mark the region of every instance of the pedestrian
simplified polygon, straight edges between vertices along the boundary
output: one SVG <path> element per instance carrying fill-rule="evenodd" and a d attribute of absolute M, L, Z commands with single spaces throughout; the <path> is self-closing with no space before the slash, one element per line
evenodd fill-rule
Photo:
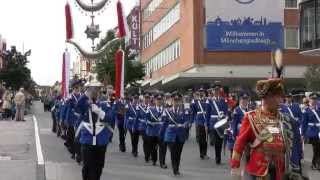
<path fill-rule="evenodd" d="M 285 96 L 285 103 L 281 104 L 281 112 L 286 114 L 296 120 L 299 124 L 299 126 L 302 122 L 302 112 L 299 104 L 294 102 L 293 101 L 293 95 L 290 93 Z"/>
<path fill-rule="evenodd" d="M 162 116 L 162 118 L 164 118 L 165 127 L 167 127 L 165 130 L 165 135 L 164 139 L 166 143 L 168 143 L 171 155 L 171 160 L 173 172 L 174 175 L 177 176 L 181 175 L 180 172 L 180 162 L 184 144 L 187 138 L 187 127 L 188 127 L 190 122 L 191 122 L 192 115 L 190 111 L 186 110 L 183 106 L 182 101 L 182 96 L 178 93 L 173 93 L 172 97 L 173 99 L 173 105 L 171 108 L 167 108 L 164 112 Z"/>
<path fill-rule="evenodd" d="M 294 177 L 302 178 L 301 174 L 302 146 L 298 123 L 288 115 L 280 113 L 279 109 L 282 97 L 284 93 L 283 79 L 276 78 L 272 79 L 258 81 L 256 87 L 257 93 L 262 100 L 261 107 L 247 113 L 244 117 L 241 128 L 236 140 L 231 161 L 230 162 L 232 168 L 231 173 L 237 179 L 241 174 L 239 169 L 241 158 L 246 147 L 248 147 L 250 154 L 248 162 L 246 161 L 243 180 L 259 179 L 270 180 L 275 180 L 292 179 Z"/>
<path fill-rule="evenodd" d="M 145 162 L 148 163 L 149 163 L 150 157 L 149 150 L 148 152 L 149 141 L 148 137 L 146 134 L 147 122 L 146 120 L 150 114 L 148 110 L 148 108 L 150 105 L 151 104 L 150 95 L 149 93 L 145 93 L 144 96 L 144 98 L 142 103 L 140 103 L 139 108 L 138 126 L 139 134 L 142 138 L 143 142 L 143 150 L 145 158 Z"/>
<path fill-rule="evenodd" d="M 25 101 L 24 88 L 20 88 L 18 93 L 16 94 L 14 98 L 15 106 L 16 113 L 15 114 L 15 120 L 18 121 L 25 121 L 24 118 L 25 105 Z"/>
<path fill-rule="evenodd" d="M 99 82 L 94 75 L 91 75 L 90 81 L 86 83 L 87 90 L 80 98 L 76 106 L 76 111 L 80 116 L 79 118 L 81 122 L 76 132 L 76 136 L 79 136 L 81 147 L 82 159 L 83 163 L 82 168 L 82 180 L 100 180 L 103 170 L 105 162 L 105 154 L 109 143 L 110 137 L 113 132 L 111 124 L 115 122 L 111 122 L 113 118 L 108 118 L 107 112 L 103 111 L 98 101 L 99 93 L 102 83 Z"/>
<path fill-rule="evenodd" d="M 8 119 L 10 117 L 11 117 L 12 110 L 11 112 L 12 107 L 11 98 L 12 100 L 12 95 L 9 90 L 5 90 L 5 91 L 2 98 L 3 103 L 2 104 L 2 108 L 4 112 L 3 117 L 4 119 Z"/>
<path fill-rule="evenodd" d="M 312 164 L 311 168 L 315 170 L 320 170 L 320 139 L 319 135 L 320 131 L 319 132 L 320 122 L 320 108 L 318 105 L 318 101 L 317 99 L 318 97 L 316 93 L 311 93 L 309 96 L 309 107 L 304 110 L 303 112 L 302 129 L 302 133 L 305 140 L 312 144 L 313 149 L 313 153 Z"/>
<path fill-rule="evenodd" d="M 120 152 L 126 152 L 126 146 L 125 139 L 126 135 L 125 128 L 125 122 L 124 124 L 125 118 L 125 111 L 126 113 L 125 104 L 125 100 L 123 97 L 119 97 L 114 103 L 112 107 L 113 109 L 113 115 L 115 119 L 119 134 L 119 148 Z"/>

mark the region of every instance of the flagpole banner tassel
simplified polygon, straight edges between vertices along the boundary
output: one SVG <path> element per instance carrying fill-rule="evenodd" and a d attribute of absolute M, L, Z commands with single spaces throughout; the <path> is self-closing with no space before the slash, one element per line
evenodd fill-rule
<path fill-rule="evenodd" d="M 62 80 L 61 91 L 61 95 L 65 100 L 69 95 L 69 88 L 70 72 L 70 55 L 67 51 L 63 53 L 62 71 Z"/>
<path fill-rule="evenodd" d="M 115 81 L 115 88 L 116 94 L 115 94 L 117 98 L 123 97 L 124 93 L 124 53 L 122 49 L 118 49 L 115 55 L 115 74 L 116 72 Z"/>
<path fill-rule="evenodd" d="M 73 38 L 73 24 L 71 12 L 71 8 L 68 2 L 67 3 L 65 6 L 65 10 L 66 26 L 66 39 L 68 40 Z"/>

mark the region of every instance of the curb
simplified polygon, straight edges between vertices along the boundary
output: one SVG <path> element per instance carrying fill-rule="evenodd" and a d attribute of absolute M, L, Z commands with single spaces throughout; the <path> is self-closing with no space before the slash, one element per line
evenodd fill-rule
<path fill-rule="evenodd" d="M 38 123 L 36 118 L 34 114 L 33 116 L 33 118 L 35 133 L 35 137 L 36 147 L 37 157 L 36 174 L 36 180 L 46 180 L 45 171 L 45 163 L 44 161 L 42 149 L 40 140 L 39 133 Z"/>

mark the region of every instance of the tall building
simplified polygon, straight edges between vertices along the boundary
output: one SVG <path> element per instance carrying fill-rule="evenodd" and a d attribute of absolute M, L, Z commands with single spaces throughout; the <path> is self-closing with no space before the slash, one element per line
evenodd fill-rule
<path fill-rule="evenodd" d="M 299 10 L 297 0 L 198 0 L 140 0 L 140 6 L 142 14 L 141 27 L 141 62 L 145 64 L 146 76 L 142 86 L 146 88 L 159 87 L 163 88 L 196 86 L 200 84 L 217 82 L 236 87 L 252 87 L 257 79 L 271 77 L 271 53 L 274 49 L 283 48 L 285 69 L 284 73 L 288 85 L 297 86 L 302 79 L 307 66 L 313 64 L 320 64 L 320 58 L 304 56 L 299 53 Z"/>
<path fill-rule="evenodd" d="M 301 0 L 300 3 L 300 44 L 301 54 L 305 55 L 316 56 L 320 56 L 320 0 Z"/>

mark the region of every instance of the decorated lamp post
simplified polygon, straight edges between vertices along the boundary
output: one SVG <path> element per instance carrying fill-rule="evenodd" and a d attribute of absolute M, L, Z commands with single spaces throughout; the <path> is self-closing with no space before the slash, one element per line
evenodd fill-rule
<path fill-rule="evenodd" d="M 88 39 L 91 39 L 92 43 L 91 47 L 91 51 L 86 50 L 80 46 L 74 38 L 74 33 L 72 15 L 70 5 L 67 3 L 65 7 L 66 25 L 66 42 L 73 45 L 81 54 L 84 57 L 90 61 L 94 61 L 105 53 L 112 43 L 116 42 L 126 37 L 128 30 L 125 16 L 124 16 L 122 4 L 120 0 L 118 0 L 116 8 L 117 8 L 118 22 L 118 37 L 110 41 L 104 45 L 101 49 L 97 50 L 95 45 L 95 41 L 99 36 L 101 32 L 98 24 L 95 24 L 95 17 L 105 10 L 106 6 L 110 3 L 110 0 L 100 0 L 99 2 L 95 2 L 92 0 L 90 4 L 85 3 L 81 0 L 75 0 L 75 4 L 79 9 L 82 12 L 86 15 L 90 15 L 91 22 L 86 28 L 85 33 Z M 116 80 L 115 85 L 116 89 L 116 93 L 118 97 L 123 97 L 124 81 L 124 61 L 125 53 L 120 46 L 119 49 L 116 53 L 115 57 L 116 71 Z"/>

